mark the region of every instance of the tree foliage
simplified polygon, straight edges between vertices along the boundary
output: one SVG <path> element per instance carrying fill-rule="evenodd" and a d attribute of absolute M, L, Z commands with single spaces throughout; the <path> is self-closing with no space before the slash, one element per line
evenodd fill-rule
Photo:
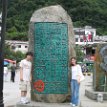
<path fill-rule="evenodd" d="M 15 60 L 18 62 L 19 62 L 25 57 L 25 53 L 24 55 L 23 53 L 19 51 L 15 52 L 10 49 L 10 46 L 6 44 L 5 47 L 4 54 L 4 58 L 8 59 Z"/>
<path fill-rule="evenodd" d="M 76 45 L 75 49 L 76 53 L 76 57 L 78 62 L 82 62 L 84 58 L 84 53 L 82 51 L 82 47 L 78 45 Z"/>
<path fill-rule="evenodd" d="M 9 39 L 27 40 L 28 27 L 29 25 L 30 17 L 31 17 L 33 12 L 38 9 L 43 7 L 52 5 L 56 5 L 58 4 L 63 6 L 67 11 L 71 17 L 74 23 L 74 26 L 77 27 L 82 27 L 86 25 L 89 25 L 94 27 L 97 28 L 97 34 L 102 35 L 107 34 L 107 0 L 8 0 L 8 7 L 7 24 L 7 29 L 6 38 Z"/>

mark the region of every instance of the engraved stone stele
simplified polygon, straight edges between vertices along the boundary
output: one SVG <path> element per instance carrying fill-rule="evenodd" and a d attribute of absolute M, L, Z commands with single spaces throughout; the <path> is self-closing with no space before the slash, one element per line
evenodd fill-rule
<path fill-rule="evenodd" d="M 29 51 L 32 51 L 34 54 L 33 66 L 33 70 L 32 74 L 33 76 L 31 92 L 31 98 L 33 101 L 48 102 L 54 102 L 58 103 L 65 102 L 70 94 L 70 79 L 71 77 L 69 67 L 69 59 L 74 56 L 75 56 L 75 51 L 74 49 L 75 45 L 75 41 L 73 29 L 72 21 L 70 17 L 67 13 L 60 5 L 55 5 L 57 6 L 51 6 L 40 9 L 34 12 L 30 20 L 29 31 Z"/>
<path fill-rule="evenodd" d="M 97 46 L 95 56 L 95 65 L 94 80 L 94 90 L 97 91 L 107 92 L 107 44 L 100 44 L 98 45 Z"/>

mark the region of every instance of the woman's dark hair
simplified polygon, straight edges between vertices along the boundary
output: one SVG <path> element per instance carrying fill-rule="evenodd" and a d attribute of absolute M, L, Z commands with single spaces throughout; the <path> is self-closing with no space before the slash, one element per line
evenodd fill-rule
<path fill-rule="evenodd" d="M 33 53 L 31 52 L 27 52 L 26 55 L 26 57 L 29 55 L 33 57 Z"/>
<path fill-rule="evenodd" d="M 70 62 L 70 66 L 74 66 L 73 65 L 71 62 L 72 59 L 75 59 L 76 60 L 76 57 L 71 57 Z M 78 62 L 76 62 L 76 63 L 77 63 Z"/>

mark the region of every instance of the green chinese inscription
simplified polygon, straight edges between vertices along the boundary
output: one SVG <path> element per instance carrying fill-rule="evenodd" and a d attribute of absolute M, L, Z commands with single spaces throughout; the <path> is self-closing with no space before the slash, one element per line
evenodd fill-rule
<path fill-rule="evenodd" d="M 64 94 L 68 93 L 68 52 L 68 32 L 67 24 L 63 23 L 58 23 L 42 22 L 38 22 L 40 23 L 35 23 L 35 27 L 34 44 L 34 82 L 39 81 L 37 80 L 42 80 L 44 84 L 44 90 L 41 92 L 35 89 L 34 92 L 40 94 Z"/>

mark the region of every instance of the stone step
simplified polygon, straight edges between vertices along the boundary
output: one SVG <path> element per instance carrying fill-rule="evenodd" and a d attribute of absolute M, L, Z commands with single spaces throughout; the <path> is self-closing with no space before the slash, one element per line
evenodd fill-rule
<path fill-rule="evenodd" d="M 106 100 L 107 102 L 107 92 L 96 92 L 98 91 L 88 90 L 86 88 L 85 93 L 85 95 L 89 98 L 93 100 L 97 100 L 97 97 L 99 93 L 101 93 L 103 96 L 103 100 Z"/>
<path fill-rule="evenodd" d="M 70 107 L 72 106 L 68 103 L 50 103 L 36 102 L 32 102 L 28 104 L 22 104 L 18 103 L 17 102 L 16 107 Z"/>

